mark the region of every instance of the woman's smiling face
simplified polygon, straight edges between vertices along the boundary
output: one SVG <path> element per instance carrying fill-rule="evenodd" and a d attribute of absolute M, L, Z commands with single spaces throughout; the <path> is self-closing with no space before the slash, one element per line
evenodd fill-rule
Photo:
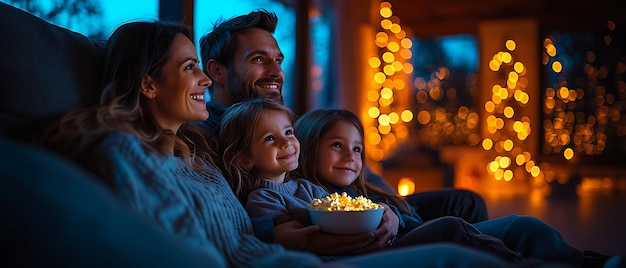
<path fill-rule="evenodd" d="M 206 120 L 209 116 L 204 98 L 205 88 L 209 87 L 212 82 L 202 71 L 198 66 L 198 59 L 195 47 L 191 41 L 184 35 L 178 34 L 173 40 L 170 45 L 168 59 L 160 71 L 159 77 L 155 78 L 148 78 L 153 89 L 153 95 L 149 92 L 144 94 L 148 99 L 148 103 L 155 120 L 164 128 L 176 132 L 182 123 L 193 121 L 197 121 Z"/>

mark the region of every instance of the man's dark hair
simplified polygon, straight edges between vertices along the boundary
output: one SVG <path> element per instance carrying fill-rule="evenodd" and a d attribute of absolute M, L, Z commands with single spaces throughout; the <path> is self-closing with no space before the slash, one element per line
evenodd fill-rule
<path fill-rule="evenodd" d="M 227 67 L 231 65 L 235 53 L 238 47 L 238 42 L 236 36 L 238 33 L 243 32 L 252 28 L 259 28 L 267 31 L 273 34 L 275 30 L 278 21 L 278 17 L 274 12 L 270 12 L 264 9 L 259 9 L 248 14 L 238 16 L 222 22 L 214 24 L 213 30 L 200 38 L 200 54 L 204 72 L 208 74 L 207 68 L 206 64 L 208 60 L 213 59 L 217 62 Z"/>

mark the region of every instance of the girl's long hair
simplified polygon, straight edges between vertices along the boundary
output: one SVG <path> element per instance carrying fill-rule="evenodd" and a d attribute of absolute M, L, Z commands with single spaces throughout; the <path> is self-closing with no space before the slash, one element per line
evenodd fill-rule
<path fill-rule="evenodd" d="M 78 109 L 68 112 L 55 122 L 44 134 L 41 139 L 44 144 L 52 149 L 66 154 L 80 162 L 88 162 L 90 152 L 107 133 L 120 130 L 137 136 L 147 148 L 163 156 L 174 150 L 174 154 L 198 170 L 206 163 L 212 164 L 213 154 L 208 140 L 198 127 L 187 123 L 183 124 L 177 133 L 164 129 L 159 125 L 146 107 L 144 96 L 140 93 L 142 79 L 146 76 L 157 78 L 162 75 L 161 69 L 170 57 L 169 49 L 173 40 L 178 34 L 182 34 L 191 40 L 191 31 L 186 25 L 164 22 L 131 22 L 118 27 L 106 43 L 102 80 L 104 84 L 99 106 Z"/>
<path fill-rule="evenodd" d="M 258 188 L 260 181 L 259 177 L 255 173 L 255 169 L 249 170 L 243 167 L 242 158 L 251 153 L 251 147 L 255 129 L 263 117 L 271 111 L 278 111 L 283 113 L 294 123 L 297 117 L 291 110 L 279 101 L 274 100 L 252 99 L 252 100 L 236 103 L 227 110 L 221 118 L 218 137 L 221 159 L 218 164 L 231 187 L 243 204 L 251 190 Z"/>
<path fill-rule="evenodd" d="M 321 139 L 327 132 L 339 122 L 343 121 L 354 125 L 359 132 L 362 140 L 364 137 L 364 129 L 360 120 L 355 114 L 347 110 L 341 109 L 328 109 L 319 109 L 308 112 L 298 119 L 294 126 L 296 136 L 300 142 L 301 153 L 299 159 L 299 165 L 294 175 L 307 179 L 323 187 L 329 192 L 336 187 L 320 179 L 317 173 L 318 153 L 317 149 Z M 406 213 L 413 214 L 405 200 L 395 195 L 387 193 L 379 187 L 366 181 L 366 176 L 363 171 L 365 168 L 365 148 L 362 149 L 361 154 L 362 169 L 357 178 L 350 186 L 359 194 L 369 198 L 373 194 L 377 195 L 386 200 L 385 203 L 392 203 L 402 211 Z"/>

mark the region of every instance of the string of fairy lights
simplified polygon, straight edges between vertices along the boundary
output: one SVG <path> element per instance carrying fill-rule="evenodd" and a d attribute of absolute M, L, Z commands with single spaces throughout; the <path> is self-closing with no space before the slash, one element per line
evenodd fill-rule
<path fill-rule="evenodd" d="M 441 65 L 428 79 L 417 77 L 411 81 L 414 67 L 411 63 L 413 43 L 402 28 L 399 17 L 393 15 L 391 3 L 384 1 L 379 6 L 380 26 L 374 40 L 378 53 L 367 60 L 374 74 L 367 95 L 368 106 L 365 132 L 369 158 L 379 161 L 391 156 L 399 145 L 411 138 L 416 139 L 423 145 L 436 148 L 449 144 L 462 144 L 470 146 L 480 146 L 490 158 L 485 169 L 495 180 L 508 181 L 515 179 L 528 180 L 536 187 L 545 187 L 547 182 L 551 180 L 537 161 L 527 140 L 533 131 L 531 124 L 531 118 L 524 112 L 534 108 L 527 106 L 531 98 L 542 98 L 543 123 L 541 122 L 543 138 L 541 150 L 543 154 L 557 153 L 567 160 L 573 159 L 576 154 L 595 155 L 601 154 L 608 147 L 609 137 L 607 130 L 610 126 L 616 130 L 615 137 L 622 138 L 626 136 L 626 95 L 626 63 L 624 59 L 611 66 L 606 66 L 596 62 L 597 55 L 592 51 L 587 51 L 583 77 L 577 80 L 586 82 L 581 86 L 570 86 L 564 76 L 558 77 L 558 81 L 543 90 L 543 96 L 531 96 L 528 92 L 527 65 L 518 58 L 516 50 L 518 45 L 514 39 L 505 40 L 501 51 L 495 52 L 488 64 L 488 71 L 496 73 L 496 79 L 489 85 L 490 97 L 480 105 L 482 118 L 474 107 L 462 105 L 438 105 L 437 102 L 454 101 L 456 94 L 455 88 L 445 88 L 444 84 L 451 74 L 447 67 Z M 544 38 L 541 63 L 556 75 L 564 71 L 564 65 L 557 57 L 557 47 L 553 38 Z M 608 70 L 614 71 L 617 88 L 612 91 L 607 90 Z M 613 39 L 608 33 L 603 40 L 609 47 Z M 612 32 L 615 28 L 615 24 L 609 20 L 606 27 Z M 478 133 L 479 126 L 486 126 L 484 133 Z M 589 96 L 593 96 L 593 101 L 589 105 Z M 409 103 L 403 99 L 411 99 L 414 103 Z"/>
<path fill-rule="evenodd" d="M 515 53 L 517 45 L 514 40 L 510 39 L 504 42 L 505 49 L 494 54 L 488 65 L 490 70 L 499 74 L 500 80 L 491 86 L 491 99 L 484 102 L 484 108 L 486 115 L 487 132 L 482 142 L 483 149 L 495 153 L 495 157 L 488 165 L 488 170 L 496 180 L 511 181 L 514 177 L 524 178 L 529 174 L 534 178 L 539 178 L 542 173 L 540 168 L 535 161 L 525 141 L 531 133 L 531 119 L 522 112 L 528 103 L 530 96 L 526 91 L 529 82 L 526 76 L 526 68 L 523 62 L 517 60 Z"/>
<path fill-rule="evenodd" d="M 367 98 L 370 104 L 367 113 L 372 122 L 371 126 L 366 128 L 365 132 L 367 143 L 371 145 L 371 149 L 368 149 L 368 156 L 374 160 L 379 161 L 391 155 L 399 144 L 408 138 L 410 132 L 406 124 L 413 120 L 413 112 L 402 102 L 403 98 L 401 96 L 407 92 L 407 78 L 413 71 L 413 66 L 409 61 L 412 56 L 411 48 L 412 42 L 400 25 L 400 18 L 393 16 L 390 2 L 382 2 L 379 9 L 380 19 L 380 29 L 375 36 L 375 43 L 379 51 L 378 55 L 368 58 L 369 67 L 375 70 L 370 89 L 367 94 Z"/>

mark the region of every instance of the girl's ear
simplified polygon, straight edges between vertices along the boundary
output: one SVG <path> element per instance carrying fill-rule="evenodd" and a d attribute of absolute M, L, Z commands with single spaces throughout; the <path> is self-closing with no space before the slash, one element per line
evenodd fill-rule
<path fill-rule="evenodd" d="M 237 159 L 237 164 L 246 170 L 250 171 L 254 167 L 254 163 L 249 159 L 246 157 L 241 157 Z"/>
<path fill-rule="evenodd" d="M 225 66 L 219 63 L 213 59 L 211 59 L 207 61 L 206 65 L 209 78 L 215 83 L 222 85 L 225 83 L 227 75 L 227 71 Z"/>
<path fill-rule="evenodd" d="M 141 86 L 141 93 L 148 99 L 154 99 L 156 96 L 156 88 L 154 84 L 154 80 L 149 76 L 147 75 L 142 79 Z"/>

